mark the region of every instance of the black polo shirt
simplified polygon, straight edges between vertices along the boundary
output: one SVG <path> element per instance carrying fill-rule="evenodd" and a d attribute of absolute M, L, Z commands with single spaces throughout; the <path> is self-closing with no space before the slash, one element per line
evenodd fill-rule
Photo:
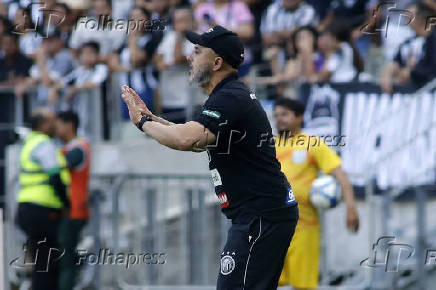
<path fill-rule="evenodd" d="M 285 176 L 281 171 L 280 164 L 277 159 L 271 127 L 266 114 L 261 105 L 245 84 L 237 80 L 237 75 L 231 75 L 220 82 L 213 90 L 203 107 L 201 113 L 193 120 L 202 124 L 216 135 L 216 143 L 207 147 L 209 158 L 209 166 L 216 193 L 220 201 L 223 213 L 230 219 L 234 219 L 240 216 L 260 216 L 273 221 L 280 221 L 297 219 L 298 215 L 296 202 L 289 184 Z"/>

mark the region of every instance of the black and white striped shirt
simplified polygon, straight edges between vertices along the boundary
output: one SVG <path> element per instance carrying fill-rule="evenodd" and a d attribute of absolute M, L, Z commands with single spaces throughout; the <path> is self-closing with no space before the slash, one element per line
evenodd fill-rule
<path fill-rule="evenodd" d="M 393 59 L 393 61 L 397 63 L 401 67 L 406 67 L 408 62 L 412 57 L 415 58 L 415 62 L 417 62 L 421 59 L 425 38 L 423 37 L 415 36 L 410 38 L 409 38 L 402 43 L 399 47 Z"/>
<path fill-rule="evenodd" d="M 298 8 L 294 10 L 285 10 L 282 5 L 282 1 L 278 0 L 273 3 L 268 7 L 266 12 L 262 18 L 261 23 L 260 29 L 263 34 L 271 33 L 286 30 L 291 30 L 297 27 L 311 24 L 312 25 L 318 25 L 318 17 L 314 8 L 310 5 L 305 2 L 301 2 Z"/>

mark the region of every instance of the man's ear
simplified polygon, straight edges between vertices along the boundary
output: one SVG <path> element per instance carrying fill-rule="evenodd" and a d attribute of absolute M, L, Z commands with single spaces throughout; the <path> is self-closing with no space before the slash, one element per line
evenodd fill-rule
<path fill-rule="evenodd" d="M 223 59 L 220 57 L 215 57 L 214 63 L 213 65 L 213 69 L 214 71 L 218 71 L 223 65 Z"/>

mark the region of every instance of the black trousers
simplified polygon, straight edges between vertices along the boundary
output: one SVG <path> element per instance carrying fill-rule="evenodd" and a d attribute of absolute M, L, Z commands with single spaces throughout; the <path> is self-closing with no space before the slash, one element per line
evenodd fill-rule
<path fill-rule="evenodd" d="M 221 254 L 221 262 L 217 285 L 217 290 L 251 290 L 255 289 L 264 290 L 268 290 L 277 289 L 279 279 L 283 266 L 287 251 L 296 227 L 297 220 L 282 222 L 272 222 L 260 217 L 255 217 L 241 221 L 233 222 L 231 228 L 229 229 L 227 241 Z"/>
<path fill-rule="evenodd" d="M 59 231 L 59 239 L 58 239 L 60 246 L 64 253 L 60 262 L 60 271 L 59 280 L 60 290 L 72 290 L 76 284 L 77 276 L 80 266 L 77 264 L 78 260 L 76 249 L 79 242 L 80 234 L 83 228 L 86 224 L 88 220 L 81 219 L 77 219 L 63 218 L 60 224 Z"/>
<path fill-rule="evenodd" d="M 23 230 L 27 237 L 27 249 L 31 251 L 31 256 L 33 261 L 25 261 L 34 263 L 34 267 L 32 275 L 32 290 L 58 290 L 59 265 L 62 254 L 57 241 L 58 237 L 58 228 L 61 215 L 61 211 L 57 209 L 53 209 L 30 203 L 19 203 L 16 221 L 19 227 Z"/>

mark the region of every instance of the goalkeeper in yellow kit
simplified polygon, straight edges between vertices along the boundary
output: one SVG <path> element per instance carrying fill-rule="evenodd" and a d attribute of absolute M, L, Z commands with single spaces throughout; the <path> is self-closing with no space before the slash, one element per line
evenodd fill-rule
<path fill-rule="evenodd" d="M 277 158 L 281 164 L 281 168 L 291 185 L 295 196 L 299 204 L 300 216 L 291 245 L 288 250 L 283 270 L 280 278 L 279 285 L 291 285 L 297 289 L 313 289 L 318 287 L 320 244 L 320 227 L 317 209 L 310 203 L 309 196 L 312 183 L 317 177 L 320 170 L 325 174 L 330 174 L 335 177 L 341 187 L 342 194 L 347 208 L 346 221 L 347 227 L 354 232 L 358 230 L 359 224 L 358 214 L 355 206 L 353 189 L 346 174 L 341 167 L 341 161 L 338 155 L 323 142 L 322 138 L 308 135 L 301 132 L 303 117 L 305 108 L 304 104 L 297 100 L 283 98 L 276 101 L 274 109 L 277 130 L 280 134 L 275 140 Z"/>

